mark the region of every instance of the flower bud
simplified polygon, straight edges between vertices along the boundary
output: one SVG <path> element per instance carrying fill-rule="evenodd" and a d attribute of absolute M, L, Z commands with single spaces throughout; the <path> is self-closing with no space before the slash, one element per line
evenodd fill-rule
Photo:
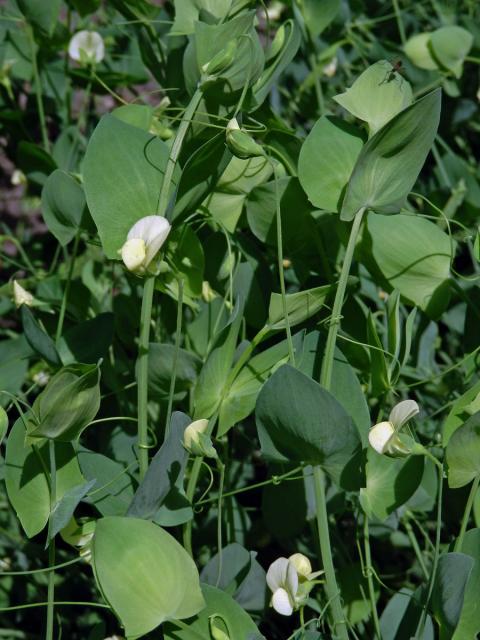
<path fill-rule="evenodd" d="M 286 32 L 285 25 L 282 24 L 277 31 L 273 40 L 270 46 L 269 52 L 269 58 L 274 58 L 281 50 L 285 42 L 285 38 Z"/>
<path fill-rule="evenodd" d="M 217 453 L 213 445 L 210 437 L 207 433 L 208 425 L 209 421 L 206 419 L 201 419 L 193 422 L 187 426 L 184 433 L 183 444 L 186 450 L 193 455 L 202 457 L 217 458 Z"/>
<path fill-rule="evenodd" d="M 221 627 L 226 625 L 222 618 L 218 614 L 214 614 L 209 617 L 209 627 L 210 633 L 212 640 L 231 640 L 230 635 L 224 631 Z M 216 622 L 218 617 L 223 622 Z"/>
<path fill-rule="evenodd" d="M 338 60 L 335 56 L 331 61 L 324 66 L 323 65 L 322 72 L 328 77 L 332 77 L 336 74 L 338 64 Z"/>
<path fill-rule="evenodd" d="M 236 118 L 232 118 L 227 124 L 226 133 L 226 143 L 232 153 L 237 157 L 243 159 L 247 159 L 252 157 L 263 156 L 264 152 L 262 147 L 254 141 L 252 137 L 244 131 L 240 129 Z"/>
<path fill-rule="evenodd" d="M 126 241 L 119 252 L 124 263 L 128 270 L 138 275 L 142 275 L 151 270 L 151 266 L 158 252 L 165 241 L 171 229 L 169 222 L 164 217 L 157 215 L 143 217 L 137 222 L 133 226 L 128 233 Z"/>
<path fill-rule="evenodd" d="M 310 562 L 308 558 L 304 555 L 300 553 L 295 553 L 288 558 L 289 562 L 291 562 L 295 568 L 300 578 L 307 578 L 312 572 L 312 567 Z"/>
<path fill-rule="evenodd" d="M 101 62 L 105 56 L 105 47 L 103 39 L 98 32 L 83 30 L 77 33 L 71 38 L 68 49 L 69 56 L 74 60 L 83 64 L 87 65 Z"/>
<path fill-rule="evenodd" d="M 20 285 L 15 279 L 13 282 L 13 296 L 14 302 L 17 308 L 24 304 L 28 306 L 32 306 L 34 302 L 34 296 Z"/>
<path fill-rule="evenodd" d="M 230 67 L 234 60 L 237 44 L 236 39 L 233 39 L 228 42 L 226 46 L 219 51 L 213 58 L 202 66 L 201 71 L 208 76 L 218 76 L 229 67 Z"/>
<path fill-rule="evenodd" d="M 11 183 L 14 187 L 15 186 L 23 185 L 27 183 L 27 179 L 24 173 L 19 169 L 15 169 L 11 177 Z"/>

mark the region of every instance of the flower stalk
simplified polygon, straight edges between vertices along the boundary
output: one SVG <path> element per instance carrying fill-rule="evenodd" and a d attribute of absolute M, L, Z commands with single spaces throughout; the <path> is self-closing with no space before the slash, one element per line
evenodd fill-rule
<path fill-rule="evenodd" d="M 139 343 L 139 349 L 137 361 L 138 380 L 137 393 L 138 431 L 138 457 L 140 482 L 144 477 L 149 465 L 148 450 L 148 363 L 150 330 L 153 295 L 155 287 L 155 275 L 145 278 L 142 302 Z M 168 199 L 174 171 L 182 145 L 184 139 L 193 116 L 200 102 L 202 95 L 201 89 L 197 89 L 185 111 L 170 152 L 160 192 L 157 210 L 158 215 L 167 217 Z"/>
<path fill-rule="evenodd" d="M 340 640 L 348 640 L 348 630 L 342 607 L 339 589 L 337 584 L 331 549 L 326 503 L 324 474 L 320 466 L 315 466 L 314 471 L 315 494 L 317 511 L 316 515 L 321 556 L 325 573 L 325 585 L 327 597 L 331 605 L 335 633 Z M 349 274 L 357 238 L 364 215 L 365 209 L 361 208 L 357 213 L 353 221 L 336 292 L 321 370 L 320 383 L 325 389 L 330 390 L 336 341 L 341 318 L 341 313 Z"/>

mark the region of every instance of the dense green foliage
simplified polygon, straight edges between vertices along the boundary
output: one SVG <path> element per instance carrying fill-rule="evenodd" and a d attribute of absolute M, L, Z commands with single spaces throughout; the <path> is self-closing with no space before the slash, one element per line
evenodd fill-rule
<path fill-rule="evenodd" d="M 480 216 L 479 127 L 480 8 L 475 0 L 288 0 L 262 3 L 251 0 L 8 0 L 0 4 L 0 118 L 2 217 L 0 224 L 0 477 L 5 490 L 0 501 L 0 638 L 91 640 L 149 638 L 172 640 L 299 640 L 373 638 L 380 640 L 474 640 L 480 631 L 480 415 L 479 338 Z"/>

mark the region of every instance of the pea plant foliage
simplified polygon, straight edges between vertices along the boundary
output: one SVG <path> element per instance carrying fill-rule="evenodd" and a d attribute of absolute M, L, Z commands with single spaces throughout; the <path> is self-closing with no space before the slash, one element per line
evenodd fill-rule
<path fill-rule="evenodd" d="M 8 639 L 335 640 L 474 640 L 480 632 L 480 431 L 479 322 L 480 232 L 479 116 L 480 8 L 474 1 L 237 0 L 7 0 L 0 5 L 0 119 L 2 218 L 0 224 L 0 477 L 4 490 L 0 503 L 0 637 Z"/>

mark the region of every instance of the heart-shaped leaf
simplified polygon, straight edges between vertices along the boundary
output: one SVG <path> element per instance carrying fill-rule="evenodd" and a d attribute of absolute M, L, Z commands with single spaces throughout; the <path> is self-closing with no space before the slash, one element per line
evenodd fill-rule
<path fill-rule="evenodd" d="M 181 619 L 190 618 L 202 610 L 205 604 L 200 588 L 198 571 L 192 559 L 178 542 L 169 534 L 158 526 L 146 520 L 126 517 L 107 517 L 97 521 L 92 549 L 92 562 L 97 583 L 101 592 L 121 621 L 127 637 L 138 637 L 146 634 L 168 619 Z"/>

